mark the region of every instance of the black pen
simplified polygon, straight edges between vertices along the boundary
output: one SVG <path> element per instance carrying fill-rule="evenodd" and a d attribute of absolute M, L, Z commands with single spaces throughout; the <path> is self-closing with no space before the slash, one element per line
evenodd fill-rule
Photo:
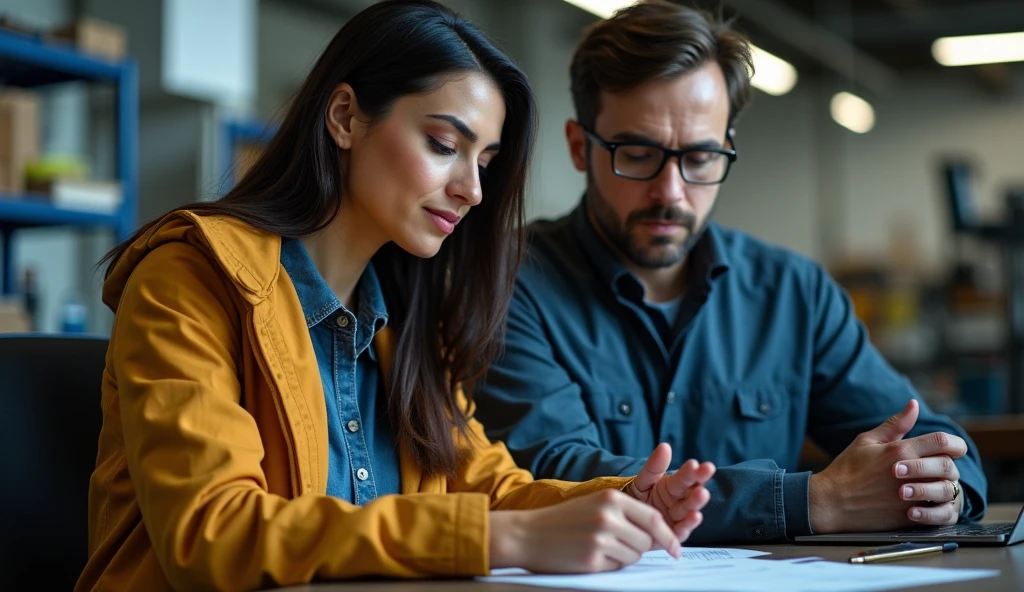
<path fill-rule="evenodd" d="M 888 561 L 894 561 L 906 558 L 910 558 L 925 554 L 954 551 L 959 546 L 954 541 L 944 543 L 904 543 L 867 550 L 849 558 L 849 563 L 870 563 Z"/>

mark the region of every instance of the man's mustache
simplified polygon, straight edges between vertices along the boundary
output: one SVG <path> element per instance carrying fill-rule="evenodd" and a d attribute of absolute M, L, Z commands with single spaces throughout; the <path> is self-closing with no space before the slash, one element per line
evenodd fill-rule
<path fill-rule="evenodd" d="M 677 208 L 661 206 L 654 206 L 647 209 L 633 212 L 627 217 L 626 226 L 631 227 L 638 223 L 654 221 L 673 223 L 684 226 L 688 231 L 693 232 L 696 225 L 696 217 L 692 212 L 688 212 Z"/>

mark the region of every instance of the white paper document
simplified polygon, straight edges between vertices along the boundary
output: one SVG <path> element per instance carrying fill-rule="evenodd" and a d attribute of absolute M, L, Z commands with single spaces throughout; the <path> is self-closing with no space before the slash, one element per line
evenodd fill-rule
<path fill-rule="evenodd" d="M 537 575 L 518 569 L 494 570 L 491 577 L 478 579 L 485 581 L 601 591 L 672 591 L 739 592 L 771 590 L 786 590 L 790 592 L 866 592 L 961 581 L 995 576 L 1000 572 L 991 570 L 968 570 L 879 565 L 856 565 L 799 558 L 780 561 L 752 559 L 766 553 L 737 549 L 685 548 L 683 559 L 676 561 L 663 551 L 649 552 L 636 564 L 615 572 L 583 575 Z"/>
<path fill-rule="evenodd" d="M 771 554 L 768 552 L 744 549 L 726 548 L 683 547 L 680 562 L 691 561 L 704 562 L 764 556 Z M 670 564 L 674 565 L 678 563 L 666 550 L 646 552 L 636 565 L 661 565 Z"/>

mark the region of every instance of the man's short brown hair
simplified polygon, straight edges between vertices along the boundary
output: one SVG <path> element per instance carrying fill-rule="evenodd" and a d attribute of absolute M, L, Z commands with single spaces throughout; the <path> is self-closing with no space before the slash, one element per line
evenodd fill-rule
<path fill-rule="evenodd" d="M 695 70 L 712 60 L 718 61 L 724 75 L 730 102 L 729 123 L 749 104 L 751 98 L 750 77 L 754 69 L 748 40 L 727 23 L 703 11 L 662 0 L 647 0 L 617 11 L 612 18 L 597 23 L 589 28 L 574 54 L 570 70 L 572 94 L 578 121 L 592 130 L 599 111 L 601 90 L 611 93 L 625 93 L 653 79 L 671 79 Z"/>

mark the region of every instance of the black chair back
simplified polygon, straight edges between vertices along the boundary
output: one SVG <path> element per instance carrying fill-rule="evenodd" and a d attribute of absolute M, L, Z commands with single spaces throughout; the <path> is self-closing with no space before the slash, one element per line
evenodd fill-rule
<path fill-rule="evenodd" d="M 72 589 L 87 560 L 87 501 L 89 480 L 96 461 L 98 436 L 102 421 L 100 388 L 108 339 L 100 337 L 53 335 L 0 335 L 0 505 L 0 589 Z"/>

